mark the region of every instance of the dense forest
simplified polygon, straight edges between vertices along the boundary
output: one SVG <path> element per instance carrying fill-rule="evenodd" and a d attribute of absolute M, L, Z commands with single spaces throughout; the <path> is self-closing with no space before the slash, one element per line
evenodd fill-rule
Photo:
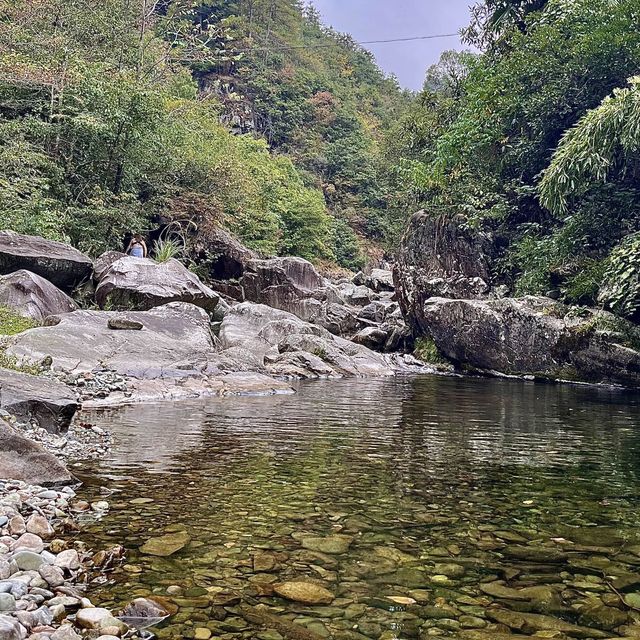
<path fill-rule="evenodd" d="M 466 39 L 483 53 L 478 55 L 447 53 L 427 75 L 425 87 L 396 129 L 392 154 L 397 165 L 398 191 L 404 194 L 408 212 L 422 206 L 433 216 L 454 222 L 471 233 L 484 232 L 494 238 L 493 284 L 504 282 L 514 294 L 548 294 L 578 304 L 604 304 L 623 315 L 633 316 L 640 305 L 640 182 L 640 6 L 636 0 L 489 0 L 475 8 Z"/>
<path fill-rule="evenodd" d="M 379 168 L 384 131 L 408 101 L 395 82 L 381 73 L 370 55 L 350 39 L 323 27 L 316 12 L 294 0 L 130 2 L 104 1 L 25 0 L 2 3 L 0 26 L 0 200 L 5 226 L 24 232 L 66 239 L 92 253 L 119 246 L 125 230 L 149 228 L 156 217 L 226 225 L 252 247 L 270 254 L 292 254 L 359 267 L 367 242 L 382 243 L 390 236 L 393 216 L 389 214 L 388 184 Z"/>
<path fill-rule="evenodd" d="M 68 240 L 90 253 L 120 246 L 125 231 L 150 228 L 158 218 L 227 226 L 250 246 L 268 254 L 293 254 L 354 269 L 394 248 L 407 217 L 419 207 L 472 231 L 488 231 L 495 239 L 494 279 L 517 293 L 549 293 L 573 303 L 603 303 L 630 317 L 640 304 L 639 167 L 640 125 L 640 8 L 636 0 L 487 0 L 476 5 L 464 36 L 472 52 L 448 52 L 427 72 L 423 92 L 412 96 L 379 70 L 370 54 L 348 37 L 323 26 L 316 10 L 296 0 L 22 1 L 0 3 L 0 201 L 4 227 Z"/>

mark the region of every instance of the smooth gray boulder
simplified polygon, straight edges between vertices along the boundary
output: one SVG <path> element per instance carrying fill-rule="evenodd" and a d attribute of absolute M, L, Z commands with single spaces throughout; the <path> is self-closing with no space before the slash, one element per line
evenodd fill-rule
<path fill-rule="evenodd" d="M 391 375 L 393 371 L 383 357 L 362 346 L 335 336 L 321 326 L 305 322 L 293 314 L 263 305 L 246 302 L 231 308 L 225 316 L 220 329 L 219 342 L 223 353 L 237 358 L 240 350 L 250 353 L 255 362 L 262 363 L 269 372 L 275 375 L 285 375 L 284 369 L 291 370 L 291 357 L 282 360 L 281 354 L 295 354 L 295 367 L 304 369 L 306 377 L 329 376 L 364 376 Z M 302 355 L 306 353 L 317 358 L 313 361 Z"/>
<path fill-rule="evenodd" d="M 67 386 L 54 380 L 40 376 L 36 376 L 5 369 L 0 369 L 0 408 L 14 415 L 22 421 L 34 420 L 41 427 L 52 433 L 66 432 L 78 407 L 76 396 Z"/>
<path fill-rule="evenodd" d="M 301 258 L 291 257 L 247 261 L 240 283 L 244 300 L 258 303 L 292 313 L 305 320 L 309 320 L 320 313 L 322 302 L 326 297 L 326 288 L 328 284 L 311 263 Z"/>
<path fill-rule="evenodd" d="M 202 308 L 186 303 L 174 302 L 146 311 L 116 312 L 82 310 L 54 317 L 58 324 L 32 329 L 11 337 L 7 345 L 7 354 L 32 362 L 39 362 L 46 356 L 51 356 L 54 367 L 77 371 L 87 371 L 105 367 L 136 378 L 151 379 L 164 377 L 179 378 L 199 374 L 207 368 L 207 360 L 215 354 L 208 315 Z M 117 318 L 142 323 L 144 329 L 136 331 L 116 331 L 109 328 L 109 321 Z"/>
<path fill-rule="evenodd" d="M 62 291 L 50 282 L 38 275 L 24 269 L 0 277 L 0 305 L 11 308 L 21 315 L 40 323 L 49 315 L 70 312 L 77 309 L 76 303 Z"/>
<path fill-rule="evenodd" d="M 93 278 L 98 283 L 113 263 L 122 258 L 126 258 L 128 255 L 120 251 L 112 250 L 113 251 L 108 251 L 100 255 L 93 263 Z"/>
<path fill-rule="evenodd" d="M 96 301 L 101 308 L 146 310 L 172 302 L 190 303 L 212 312 L 219 301 L 219 295 L 202 283 L 198 277 L 177 260 L 172 259 L 159 263 L 151 259 L 126 256 L 115 261 L 102 271 L 95 293 Z"/>
<path fill-rule="evenodd" d="M 15 429 L 4 420 L 0 418 L 0 478 L 23 481 L 32 484 L 45 486 L 58 485 L 67 485 L 75 481 L 73 477 L 60 461 L 52 454 L 48 452 L 40 445 L 24 437 Z"/>
<path fill-rule="evenodd" d="M 18 234 L 12 231 L 0 231 L 0 274 L 6 274 L 25 269 L 42 277 L 65 291 L 69 291 L 82 282 L 90 278 L 93 266 L 90 258 L 71 246 L 63 243 L 45 239 L 41 237 Z"/>
<path fill-rule="evenodd" d="M 636 387 L 640 385 L 640 352 L 632 346 L 640 343 L 640 332 L 636 326 L 599 310 L 576 310 L 548 298 L 528 296 L 516 299 L 508 298 L 497 300 L 452 300 L 441 298 L 432 298 L 425 303 L 423 314 L 429 333 L 439 350 L 448 358 L 457 363 L 478 369 L 516 375 L 532 375 L 547 378 L 622 385 Z"/>

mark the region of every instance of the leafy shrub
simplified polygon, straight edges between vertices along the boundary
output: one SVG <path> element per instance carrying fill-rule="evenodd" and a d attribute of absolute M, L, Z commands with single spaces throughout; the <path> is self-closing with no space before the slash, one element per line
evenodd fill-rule
<path fill-rule="evenodd" d="M 630 317 L 634 316 L 640 307 L 640 232 L 628 237 L 613 251 L 609 257 L 604 275 L 600 299 L 613 311 L 621 316 Z"/>
<path fill-rule="evenodd" d="M 153 250 L 154 259 L 160 263 L 166 262 L 171 259 L 179 257 L 182 252 L 182 247 L 176 240 L 170 239 L 163 239 L 165 240 L 160 240 L 154 243 Z"/>

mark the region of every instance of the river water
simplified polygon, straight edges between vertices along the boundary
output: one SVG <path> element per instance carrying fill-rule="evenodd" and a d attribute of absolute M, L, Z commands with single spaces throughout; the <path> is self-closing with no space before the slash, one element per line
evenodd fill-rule
<path fill-rule="evenodd" d="M 111 509 L 99 524 L 89 526 L 82 536 L 94 549 L 122 543 L 127 551 L 126 564 L 92 587 L 92 599 L 117 609 L 136 596 L 158 595 L 174 614 L 154 631 L 161 638 L 211 637 L 308 640 L 330 636 L 343 640 L 441 637 L 496 640 L 514 634 L 552 638 L 640 637 L 640 472 L 640 400 L 637 395 L 610 389 L 513 381 L 420 376 L 403 378 L 303 383 L 294 395 L 209 399 L 183 403 L 136 406 L 84 416 L 115 434 L 115 446 L 108 458 L 76 467 L 90 499 L 104 499 L 108 486 Z M 150 539 L 165 535 L 186 545 L 168 557 L 149 555 L 141 547 Z M 302 582 L 294 592 L 306 602 L 292 601 L 290 582 Z"/>

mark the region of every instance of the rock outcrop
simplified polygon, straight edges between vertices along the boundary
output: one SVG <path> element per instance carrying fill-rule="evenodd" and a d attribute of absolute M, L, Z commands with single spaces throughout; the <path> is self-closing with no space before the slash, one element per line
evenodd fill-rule
<path fill-rule="evenodd" d="M 266 371 L 253 369 L 249 361 L 237 361 L 220 355 L 214 344 L 208 315 L 202 308 L 186 303 L 171 303 L 146 311 L 117 312 L 97 311 L 78 311 L 48 318 L 49 325 L 29 330 L 10 338 L 7 344 L 8 355 L 26 362 L 38 362 L 47 356 L 51 358 L 53 367 L 76 372 L 111 370 L 128 378 L 127 390 L 112 393 L 104 402 L 97 399 L 92 404 L 120 404 L 125 402 L 245 393 L 258 394 L 291 391 L 290 386 L 269 376 Z M 114 320 L 142 323 L 142 330 L 114 330 L 108 326 Z"/>
<path fill-rule="evenodd" d="M 49 281 L 29 271 L 23 269 L 0 277 L 0 304 L 13 309 L 22 316 L 41 322 L 49 315 L 71 312 L 77 309 L 76 303 L 68 296 Z"/>
<path fill-rule="evenodd" d="M 383 357 L 360 345 L 333 335 L 323 327 L 305 322 L 293 314 L 262 305 L 246 302 L 230 308 L 221 325 L 219 340 L 223 355 L 246 362 L 258 367 L 264 367 L 270 374 L 297 377 L 326 377 L 391 375 L 393 371 Z"/>
<path fill-rule="evenodd" d="M 571 312 L 571 308 L 548 298 L 538 297 L 526 297 L 517 299 L 485 300 L 453 300 L 433 297 L 424 304 L 423 316 L 428 332 L 441 352 L 454 362 L 480 370 L 517 375 L 527 374 L 547 378 L 636 386 L 640 385 L 640 352 L 628 345 L 639 338 L 637 328 L 605 312 L 593 310 L 579 315 Z"/>
<path fill-rule="evenodd" d="M 65 291 L 69 291 L 82 282 L 90 278 L 93 266 L 91 259 L 74 248 L 63 243 L 44 239 L 40 237 L 23 235 L 10 231 L 0 231 L 0 274 L 6 274 L 25 269 L 44 278 Z"/>
<path fill-rule="evenodd" d="M 59 433 L 67 430 L 78 407 L 76 397 L 67 386 L 59 382 L 44 377 L 31 375 L 6 369 L 0 369 L 0 408 L 14 415 L 24 422 L 34 421 L 41 427 L 52 433 Z"/>
<path fill-rule="evenodd" d="M 102 270 L 95 294 L 96 301 L 100 307 L 146 310 L 172 302 L 181 302 L 190 303 L 210 311 L 214 310 L 220 297 L 211 289 L 203 284 L 197 276 L 174 258 L 160 264 L 150 259 L 130 257 L 126 256 L 116 260 Z"/>
<path fill-rule="evenodd" d="M 111 250 L 113 251 L 108 251 L 102 254 L 94 261 L 93 268 L 93 278 L 97 284 L 102 278 L 114 262 L 127 257 L 127 254 L 117 251 Z"/>
<path fill-rule="evenodd" d="M 71 483 L 74 479 L 65 467 L 55 456 L 48 452 L 40 445 L 24 437 L 15 429 L 0 417 L 0 477 L 5 479 L 18 480 L 35 485 L 49 486 L 54 485 L 63 485 Z"/>
<path fill-rule="evenodd" d="M 491 261 L 495 251 L 490 234 L 477 231 L 470 232 L 451 221 L 436 218 L 421 210 L 412 217 L 401 243 L 393 273 L 399 302 L 406 321 L 417 335 L 429 331 L 423 315 L 424 303 L 431 297 L 462 299 L 482 299 L 488 296 L 491 283 Z"/>
<path fill-rule="evenodd" d="M 47 356 L 52 358 L 53 367 L 76 371 L 89 371 L 100 366 L 114 370 L 121 374 L 139 378 L 184 377 L 201 373 L 207 366 L 207 360 L 215 351 L 211 335 L 208 315 L 203 309 L 187 303 L 171 303 L 146 311 L 116 312 L 82 310 L 49 318 L 51 325 L 32 329 L 12 337 L 8 342 L 7 354 L 29 362 L 38 362 Z M 109 328 L 109 320 L 119 318 L 142 323 L 144 329 L 137 331 L 115 331 Z"/>

